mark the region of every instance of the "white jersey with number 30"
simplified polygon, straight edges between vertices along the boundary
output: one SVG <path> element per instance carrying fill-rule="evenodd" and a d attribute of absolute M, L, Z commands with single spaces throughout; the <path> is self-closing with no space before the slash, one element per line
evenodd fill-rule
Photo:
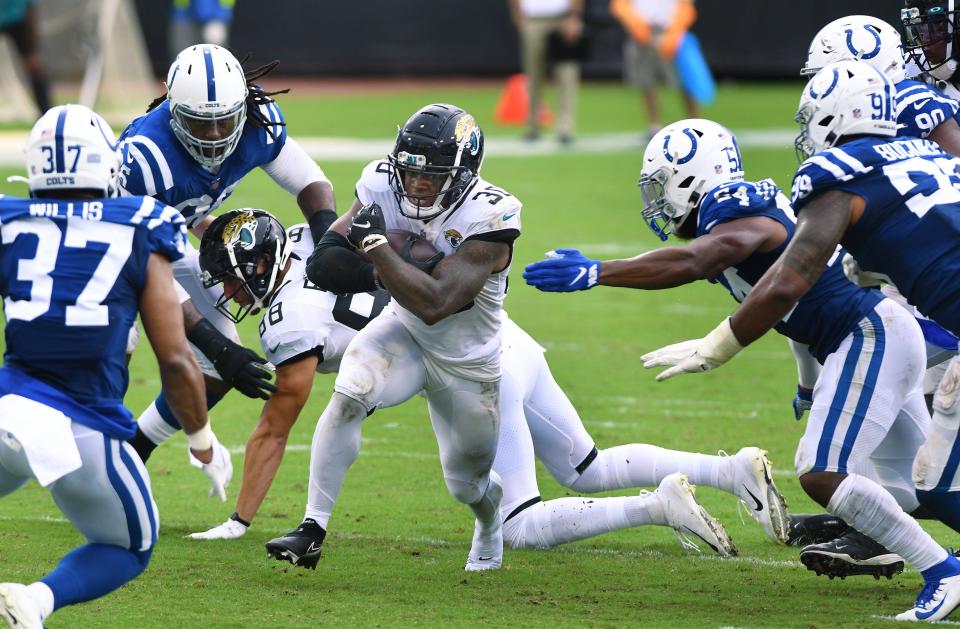
<path fill-rule="evenodd" d="M 471 240 L 507 243 L 510 247 L 520 233 L 520 200 L 478 177 L 451 209 L 427 222 L 407 218 L 401 213 L 399 201 L 390 184 L 391 165 L 385 160 L 376 160 L 365 168 L 356 187 L 357 198 L 365 205 L 375 202 L 382 208 L 387 228 L 411 231 L 426 239 L 447 256 L 455 255 L 464 242 Z M 510 265 L 490 274 L 477 297 L 458 312 L 433 325 L 429 325 L 394 300 L 390 306 L 421 348 L 435 361 L 456 375 L 476 381 L 492 381 L 500 378 L 501 316 Z"/>

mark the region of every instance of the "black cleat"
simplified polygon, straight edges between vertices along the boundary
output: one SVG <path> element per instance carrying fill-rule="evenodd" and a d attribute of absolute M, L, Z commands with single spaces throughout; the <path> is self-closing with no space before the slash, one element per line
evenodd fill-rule
<path fill-rule="evenodd" d="M 846 533 L 850 527 L 841 519 L 830 514 L 811 514 L 789 515 L 789 534 L 786 544 L 803 548 L 815 544 L 822 544 L 837 539 Z"/>
<path fill-rule="evenodd" d="M 321 549 L 326 533 L 325 529 L 311 519 L 305 519 L 298 528 L 280 537 L 272 539 L 265 544 L 268 556 L 280 561 L 288 560 L 291 564 L 315 570 L 321 555 Z"/>
<path fill-rule="evenodd" d="M 843 579 L 848 576 L 869 575 L 877 579 L 884 576 L 890 579 L 904 570 L 904 560 L 898 555 L 891 552 L 877 542 L 851 528 L 846 534 L 834 540 L 825 543 L 806 546 L 801 552 L 800 559 L 803 564 L 818 575 L 828 575 L 832 580 L 835 576 Z"/>

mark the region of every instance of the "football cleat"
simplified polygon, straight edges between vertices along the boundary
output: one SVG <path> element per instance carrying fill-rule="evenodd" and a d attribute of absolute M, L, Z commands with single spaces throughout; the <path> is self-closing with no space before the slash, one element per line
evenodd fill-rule
<path fill-rule="evenodd" d="M 890 551 L 877 542 L 851 528 L 847 533 L 836 539 L 825 543 L 807 546 L 801 551 L 800 559 L 803 564 L 818 575 L 828 575 L 832 580 L 835 576 L 843 579 L 848 576 L 869 575 L 877 579 L 884 575 L 889 579 L 904 570 L 904 561 L 900 556 Z"/>
<path fill-rule="evenodd" d="M 321 549 L 326 533 L 325 529 L 311 519 L 305 519 L 298 528 L 280 537 L 272 539 L 265 544 L 268 556 L 280 561 L 289 561 L 291 564 L 315 570 L 321 555 Z"/>
<path fill-rule="evenodd" d="M 829 542 L 845 534 L 851 528 L 844 521 L 836 516 L 826 513 L 824 514 L 812 514 L 790 515 L 789 522 L 789 533 L 787 544 L 793 546 L 802 547 Z"/>
<path fill-rule="evenodd" d="M 910 621 L 926 621 L 930 622 L 946 619 L 960 604 L 960 575 L 956 575 L 926 583 L 920 592 L 913 608 L 897 615 L 895 620 Z"/>
<path fill-rule="evenodd" d="M 789 519 L 786 502 L 775 486 L 772 475 L 772 466 L 766 456 L 766 451 L 756 447 L 745 447 L 732 457 L 734 466 L 734 492 L 745 506 L 753 519 L 760 523 L 769 539 L 775 543 L 786 543 L 789 537 Z"/>
<path fill-rule="evenodd" d="M 39 608 L 25 585 L 14 583 L 1 583 L 0 588 L 0 616 L 12 629 L 43 629 L 43 622 Z"/>
<path fill-rule="evenodd" d="M 685 474 L 678 472 L 665 476 L 654 493 L 660 498 L 668 523 L 676 532 L 683 547 L 699 551 L 699 547 L 689 538 L 692 536 L 702 541 L 718 554 L 724 557 L 736 555 L 737 550 L 732 540 L 720 522 L 708 514 L 695 498 L 695 486 L 690 484 Z"/>

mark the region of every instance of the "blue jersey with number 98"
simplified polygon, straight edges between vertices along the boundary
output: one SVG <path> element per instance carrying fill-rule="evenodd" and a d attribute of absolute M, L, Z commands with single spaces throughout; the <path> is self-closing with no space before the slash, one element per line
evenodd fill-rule
<path fill-rule="evenodd" d="M 792 194 L 794 210 L 799 214 L 808 202 L 822 192 L 838 190 L 862 197 L 866 203 L 865 211 L 855 224 L 847 228 L 841 243 L 854 257 L 862 270 L 888 275 L 906 299 L 923 313 L 955 334 L 960 333 L 960 159 L 945 153 L 932 141 L 914 138 L 894 139 L 878 137 L 864 137 L 821 152 L 803 162 L 794 177 Z"/>
<path fill-rule="evenodd" d="M 64 412 L 69 418 L 119 439 L 127 439 L 136 432 L 132 416 L 122 405 L 128 382 L 125 360 L 126 337 L 136 318 L 150 254 L 155 252 L 173 261 L 183 256 L 186 234 L 185 222 L 176 210 L 150 198 L 138 197 L 84 201 L 0 197 L 0 292 L 4 299 L 6 350 L 0 376 L 0 396 L 13 393 L 34 399 Z"/>

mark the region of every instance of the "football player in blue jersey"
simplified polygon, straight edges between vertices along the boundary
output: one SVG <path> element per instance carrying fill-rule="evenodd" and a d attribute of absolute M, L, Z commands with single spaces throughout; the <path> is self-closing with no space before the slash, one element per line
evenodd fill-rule
<path fill-rule="evenodd" d="M 150 198 L 111 199 L 118 165 L 113 134 L 102 118 L 83 106 L 69 105 L 50 109 L 32 128 L 27 147 L 27 168 L 31 199 L 0 197 L 0 292 L 4 296 L 6 352 L 0 374 L 0 496 L 10 494 L 32 478 L 49 491 L 60 509 L 88 542 L 65 556 L 54 570 L 33 584 L 0 583 L 0 618 L 16 629 L 38 629 L 55 609 L 104 596 L 137 576 L 147 567 L 157 537 L 159 520 L 147 473 L 127 440 L 134 432 L 133 416 L 122 404 L 128 381 L 124 352 L 128 330 L 139 312 L 158 361 L 160 373 L 173 410 L 186 429 L 194 456 L 210 462 L 213 452 L 203 395 L 202 375 L 188 347 L 174 289 L 171 262 L 183 256 L 186 238 L 185 222 L 176 211 Z"/>
<path fill-rule="evenodd" d="M 182 51 L 170 67 L 166 80 L 167 94 L 152 103 L 147 114 L 133 121 L 121 135 L 122 163 L 120 173 L 121 193 L 152 196 L 178 209 L 195 235 L 200 237 L 209 221 L 204 219 L 224 203 L 245 176 L 255 168 L 262 168 L 279 186 L 293 195 L 315 234 L 322 234 L 336 218 L 333 188 L 321 169 L 287 133 L 282 112 L 271 97 L 278 92 L 266 92 L 254 82 L 274 68 L 276 61 L 246 73 L 228 50 L 214 45 L 196 45 Z M 199 351 L 197 358 L 207 378 L 208 407 L 212 407 L 226 393 L 234 369 L 247 378 L 247 395 L 266 398 L 275 387 L 265 380 L 271 375 L 257 366 L 264 361 L 250 351 L 241 351 L 234 320 L 215 309 L 218 292 L 204 287 L 195 249 L 189 245 L 185 257 L 174 266 L 175 277 L 191 299 L 183 308 L 189 327 L 188 338 Z M 135 444 L 142 457 L 180 428 L 162 393 L 139 418 Z M 227 462 L 226 451 L 218 446 L 218 454 Z M 213 491 L 224 497 L 222 487 L 215 485 Z M 222 478 L 230 480 L 227 468 Z"/>
<path fill-rule="evenodd" d="M 704 338 L 671 345 L 643 356 L 645 366 L 671 366 L 657 380 L 685 373 L 696 373 L 718 368 L 784 318 L 824 273 L 839 243 L 849 250 L 864 271 L 885 274 L 904 296 L 924 314 L 956 335 L 960 330 L 960 252 L 955 245 L 960 237 L 960 161 L 927 139 L 896 138 L 895 88 L 881 72 L 858 60 L 827 65 L 805 85 L 797 116 L 801 129 L 795 145 L 803 161 L 794 178 L 791 197 L 799 218 L 794 238 L 733 315 Z M 856 470 L 841 470 L 829 459 L 827 468 L 816 473 L 818 502 L 858 530 L 894 551 L 920 570 L 926 582 L 913 607 L 897 617 L 906 620 L 937 620 L 948 616 L 960 603 L 960 560 L 949 555 L 902 510 L 892 496 Z M 915 461 L 913 475 L 920 505 L 956 530 L 960 530 L 960 443 L 957 439 L 960 410 L 956 403 L 960 378 L 950 369 L 938 394 L 936 417 Z M 884 399 L 889 395 L 870 369 L 853 373 L 864 388 L 871 384 Z M 869 428 L 869 423 L 841 422 L 838 417 L 832 429 L 857 433 Z M 892 340 L 878 335 L 873 343 Z"/>
<path fill-rule="evenodd" d="M 776 330 L 790 339 L 799 367 L 799 395 L 811 398 L 811 416 L 797 452 L 796 467 L 803 487 L 814 499 L 821 499 L 816 472 L 837 467 L 861 470 L 893 495 L 904 510 L 912 513 L 918 506 L 911 475 L 914 457 L 925 437 L 929 421 L 920 391 L 913 386 L 925 364 L 922 333 L 910 313 L 873 290 L 858 287 L 848 281 L 841 268 L 842 250 L 837 248 L 820 280 L 789 314 L 776 324 Z M 651 140 L 644 154 L 640 185 L 644 201 L 643 218 L 663 241 L 671 234 L 694 241 L 688 246 L 662 248 L 628 260 L 597 261 L 588 259 L 575 250 L 558 250 L 552 258 L 529 265 L 523 274 L 527 282 L 541 290 L 569 292 L 601 285 L 660 290 L 704 279 L 722 284 L 737 301 L 742 301 L 790 242 L 796 222 L 790 203 L 771 180 L 746 183 L 736 140 L 726 128 L 708 120 L 683 120 L 664 128 Z M 804 552 L 800 557 L 809 568 L 835 576 L 855 574 L 891 575 L 903 569 L 903 560 L 866 537 L 856 542 L 866 550 L 860 561 L 836 561 L 832 555 Z M 874 387 L 850 382 L 843 368 L 875 373 L 879 386 L 890 394 L 882 402 L 874 399 Z M 867 417 L 872 428 L 834 440 L 833 425 L 862 421 Z M 844 412 L 834 418 L 833 408 Z M 885 334 L 886 343 L 875 339 Z"/>

